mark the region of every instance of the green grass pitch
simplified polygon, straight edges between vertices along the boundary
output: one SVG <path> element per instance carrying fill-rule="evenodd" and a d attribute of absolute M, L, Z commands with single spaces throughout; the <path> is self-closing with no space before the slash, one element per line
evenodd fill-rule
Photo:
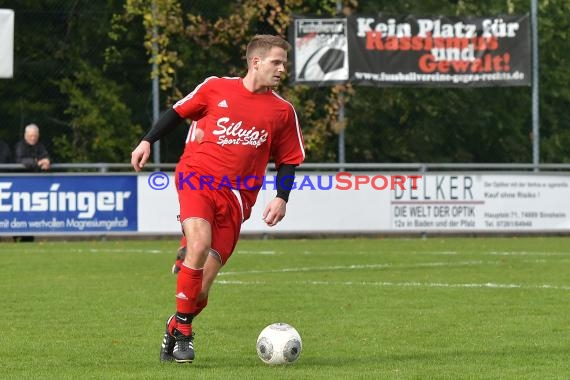
<path fill-rule="evenodd" d="M 178 242 L 174 240 L 0 243 L 0 378 L 13 379 L 436 379 L 570 379 L 570 239 L 562 237 L 486 238 L 451 238 L 429 237 L 425 239 L 376 239 L 242 240 L 212 289 L 208 308 L 194 322 L 197 361 L 187 366 L 157 361 L 165 320 L 174 310 L 175 278 L 170 272 Z M 269 367 L 257 358 L 254 344 L 263 326 L 280 321 L 296 326 L 303 339 L 303 351 L 298 362 L 288 366 Z"/>

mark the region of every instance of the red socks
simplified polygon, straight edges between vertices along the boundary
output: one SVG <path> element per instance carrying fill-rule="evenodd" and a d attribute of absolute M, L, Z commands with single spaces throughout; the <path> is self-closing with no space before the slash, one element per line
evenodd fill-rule
<path fill-rule="evenodd" d="M 195 269 L 182 265 L 177 277 L 176 300 L 177 315 L 191 314 L 195 316 L 197 311 L 201 311 L 205 305 L 201 306 L 202 302 L 198 302 L 198 296 L 201 290 L 203 275 L 203 269 Z M 190 335 L 192 331 L 191 320 L 186 323 L 182 322 L 180 318 L 176 318 L 178 322 L 177 329 L 185 335 Z"/>
<path fill-rule="evenodd" d="M 195 311 L 198 295 L 201 291 L 203 275 L 203 269 L 193 269 L 183 265 L 177 277 L 176 300 L 177 312 L 185 314 L 192 313 Z"/>

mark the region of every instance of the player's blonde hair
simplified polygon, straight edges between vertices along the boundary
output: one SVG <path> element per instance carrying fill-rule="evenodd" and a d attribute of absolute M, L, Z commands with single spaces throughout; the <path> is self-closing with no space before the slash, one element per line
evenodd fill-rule
<path fill-rule="evenodd" d="M 288 41 L 278 36 L 272 35 L 255 35 L 250 41 L 247 46 L 246 53 L 246 59 L 249 64 L 254 56 L 260 56 L 262 57 L 274 47 L 278 47 L 288 51 L 292 48 Z"/>

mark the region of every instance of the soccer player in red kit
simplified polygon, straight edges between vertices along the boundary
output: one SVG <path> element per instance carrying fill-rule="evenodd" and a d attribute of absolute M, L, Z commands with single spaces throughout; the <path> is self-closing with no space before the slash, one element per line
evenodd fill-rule
<path fill-rule="evenodd" d="M 151 145 L 172 130 L 185 119 L 193 120 L 189 140 L 176 168 L 176 180 L 180 209 L 180 220 L 187 243 L 186 255 L 177 277 L 176 294 L 176 313 L 168 319 L 160 356 L 162 360 L 174 360 L 181 363 L 193 361 L 195 357 L 192 326 L 192 320 L 207 306 L 209 290 L 222 266 L 227 262 L 237 243 L 242 223 L 248 219 L 262 184 L 267 164 L 272 159 L 277 167 L 277 195 L 264 207 L 263 218 L 267 226 L 274 226 L 283 219 L 296 167 L 303 162 L 305 155 L 302 135 L 294 107 L 271 89 L 278 85 L 286 70 L 287 56 L 290 45 L 285 39 L 271 35 L 256 35 L 249 43 L 246 50 L 247 72 L 244 77 L 209 77 L 166 112 L 146 135 L 132 153 L 131 163 L 136 171 L 140 171 L 149 158 Z"/>

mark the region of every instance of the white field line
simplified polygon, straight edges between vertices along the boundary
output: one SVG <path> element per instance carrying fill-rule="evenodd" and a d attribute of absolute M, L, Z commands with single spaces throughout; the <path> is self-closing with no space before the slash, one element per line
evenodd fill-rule
<path fill-rule="evenodd" d="M 322 285 L 361 286 L 406 287 L 443 288 L 476 288 L 499 289 L 535 289 L 570 290 L 570 286 L 560 286 L 548 284 L 534 285 L 509 284 L 493 283 L 461 283 L 457 284 L 445 283 L 419 282 L 392 282 L 348 281 L 344 282 L 340 281 L 299 281 L 287 282 L 279 282 L 281 284 Z M 219 273 L 218 277 L 246 274 L 291 273 L 292 272 L 313 272 L 347 270 L 398 268 L 431 267 L 450 267 L 480 265 L 497 265 L 503 263 L 500 261 L 461 261 L 459 262 L 439 262 L 423 263 L 407 265 L 379 264 L 339 266 L 307 267 L 274 269 L 272 270 L 258 270 L 223 272 Z M 267 285 L 272 283 L 264 281 L 246 281 L 219 279 L 215 282 L 224 285 Z M 536 260 L 536 262 L 542 262 L 545 260 Z"/>
<path fill-rule="evenodd" d="M 345 270 L 378 269 L 391 268 L 410 268 L 433 267 L 453 267 L 460 266 L 483 265 L 497 265 L 503 263 L 500 261 L 478 261 L 440 262 L 423 263 L 406 265 L 395 265 L 387 263 L 381 264 L 369 264 L 341 266 L 304 267 L 261 270 L 234 271 L 220 272 L 217 276 L 226 276 L 248 274 L 283 273 L 300 272 L 334 271 Z"/>
<path fill-rule="evenodd" d="M 68 248 L 58 248 L 56 252 L 77 253 L 150 253 L 154 254 L 168 252 L 164 250 L 152 249 L 96 249 Z M 40 248 L 34 248 L 22 250 L 25 253 L 43 253 L 54 252 L 54 249 Z M 175 254 L 175 249 L 171 251 Z"/>
<path fill-rule="evenodd" d="M 439 255 L 456 255 L 460 253 L 461 252 L 455 251 L 407 251 L 405 252 L 401 252 L 401 253 L 420 254 Z"/>
<path fill-rule="evenodd" d="M 95 253 L 161 253 L 166 252 L 162 250 L 150 249 L 89 249 L 88 252 Z M 79 253 L 83 250 L 79 249 L 78 251 Z M 172 250 L 173 253 L 176 250 Z"/>
<path fill-rule="evenodd" d="M 562 252 L 518 251 L 491 251 L 487 252 L 461 251 L 391 251 L 390 253 L 402 254 L 425 255 L 439 255 L 446 256 L 459 255 L 463 254 L 468 255 L 473 253 L 486 255 L 507 256 L 563 256 L 567 255 L 570 256 L 570 252 Z M 234 253 L 239 254 L 266 255 L 272 255 L 281 254 L 284 253 L 270 250 L 265 251 L 247 250 L 238 250 Z M 353 255 L 358 255 L 362 254 L 369 255 L 372 253 L 368 251 L 338 251 L 334 253 L 345 253 Z M 302 253 L 309 256 L 315 252 L 305 251 Z"/>
<path fill-rule="evenodd" d="M 239 250 L 235 252 L 235 253 L 239 255 L 245 254 L 248 255 L 273 255 L 277 254 L 277 252 L 272 250 L 261 251 L 251 250 Z"/>
<path fill-rule="evenodd" d="M 133 248 L 129 249 L 121 249 L 117 248 L 109 249 L 101 249 L 91 248 L 93 249 L 70 248 L 67 252 L 74 252 L 81 253 L 85 252 L 94 253 L 166 253 L 170 252 L 175 253 L 175 249 L 169 250 L 147 249 L 137 249 Z M 274 255 L 278 253 L 272 250 L 260 251 L 249 251 L 246 250 L 242 251 L 237 251 L 236 254 L 266 255 Z M 34 250 L 34 252 L 46 252 L 49 250 L 45 249 L 43 250 Z"/>
<path fill-rule="evenodd" d="M 570 253 L 568 252 L 543 252 L 523 251 L 491 251 L 487 253 L 485 253 L 489 255 L 506 256 L 533 256 L 531 255 L 540 256 L 555 256 L 570 255 Z"/>
<path fill-rule="evenodd" d="M 570 252 L 562 252 L 528 251 L 492 251 L 486 252 L 464 251 L 409 251 L 403 252 L 402 250 L 401 254 L 414 254 L 437 255 L 455 255 L 464 254 L 468 255 L 473 253 L 486 255 L 505 256 L 563 256 L 567 255 L 570 256 Z M 399 251 L 394 253 L 400 253 Z"/>
<path fill-rule="evenodd" d="M 348 286 L 368 286 L 391 287 L 407 287 L 430 288 L 461 288 L 514 289 L 544 289 L 570 291 L 570 286 L 560 286 L 547 284 L 535 285 L 508 284 L 492 283 L 455 283 L 457 284 L 443 283 L 413 282 L 359 282 L 349 281 L 345 282 L 325 281 L 294 281 L 292 282 L 279 282 L 280 285 L 288 284 L 303 285 L 322 285 L 329 286 L 333 285 Z M 224 280 L 216 280 L 216 284 L 227 285 L 270 285 L 270 282 L 258 281 L 246 281 Z"/>

